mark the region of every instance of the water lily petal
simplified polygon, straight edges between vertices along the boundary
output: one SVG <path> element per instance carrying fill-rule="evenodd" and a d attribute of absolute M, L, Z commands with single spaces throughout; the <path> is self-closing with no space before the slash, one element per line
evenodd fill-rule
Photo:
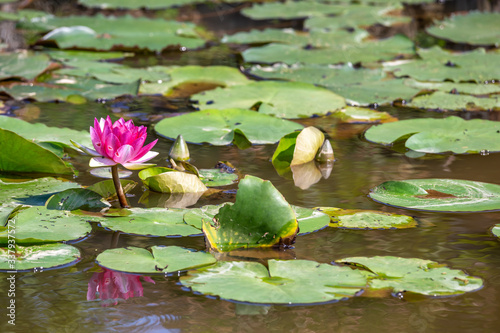
<path fill-rule="evenodd" d="M 122 164 L 122 166 L 129 170 L 140 170 L 151 167 L 155 166 L 157 164 L 151 163 L 134 163 L 130 162 L 132 163 L 126 163 Z"/>
<path fill-rule="evenodd" d="M 82 145 L 72 140 L 69 141 L 76 147 L 88 154 L 95 157 L 102 157 L 102 154 L 101 154 L 94 150 L 88 147 Z"/>
<path fill-rule="evenodd" d="M 97 131 L 92 127 L 90 127 L 90 134 L 92 143 L 95 149 L 99 156 L 100 156 L 104 155 L 103 144 L 101 138 L 101 137 Z"/>
<path fill-rule="evenodd" d="M 117 164 L 116 162 L 108 158 L 102 157 L 94 157 L 90 159 L 89 164 L 90 167 L 107 167 L 112 166 Z"/>
<path fill-rule="evenodd" d="M 144 155 L 151 150 L 158 140 L 157 138 L 156 140 L 141 148 L 141 149 L 136 155 L 134 158 L 134 161 L 137 161 L 141 159 Z M 151 158 L 144 160 L 142 161 L 146 161 L 150 159 Z"/>
<path fill-rule="evenodd" d="M 134 153 L 133 147 L 127 144 L 128 145 L 123 145 L 116 150 L 114 156 L 113 160 L 118 163 L 122 164 L 130 161 Z"/>
<path fill-rule="evenodd" d="M 104 156 L 114 160 L 115 156 L 115 153 L 120 146 L 120 144 L 118 138 L 112 133 L 111 133 L 105 138 L 104 147 Z"/>
<path fill-rule="evenodd" d="M 159 153 L 154 151 L 150 151 L 148 152 L 140 158 L 135 158 L 129 162 L 136 163 L 143 163 L 150 160 L 151 159 L 157 156 Z"/>
<path fill-rule="evenodd" d="M 146 139 L 146 136 L 140 136 L 132 142 L 129 144 L 134 148 L 135 156 L 132 157 L 132 159 L 137 159 L 137 155 L 141 152 L 142 145 L 143 146 Z"/>

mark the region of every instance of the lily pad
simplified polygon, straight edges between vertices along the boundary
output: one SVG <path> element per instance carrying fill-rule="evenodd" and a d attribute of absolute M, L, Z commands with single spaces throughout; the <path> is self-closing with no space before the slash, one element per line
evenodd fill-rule
<path fill-rule="evenodd" d="M 231 185 L 237 182 L 238 178 L 238 174 L 225 172 L 221 169 L 200 169 L 199 171 L 202 182 L 208 187 L 214 187 Z"/>
<path fill-rule="evenodd" d="M 88 189 L 78 188 L 76 189 L 71 189 L 65 190 L 54 195 L 47 201 L 46 206 L 48 209 L 63 210 L 69 211 L 79 209 L 87 211 L 99 211 L 102 209 L 110 206 L 110 204 L 104 201 L 104 198 L 99 194 Z"/>
<path fill-rule="evenodd" d="M 81 257 L 80 252 L 78 249 L 70 245 L 64 244 L 43 244 L 45 245 L 22 246 L 16 246 L 16 255 L 12 257 L 10 248 L 0 248 L 0 271 L 18 271 L 16 272 L 28 271 L 32 269 L 43 270 L 61 267 L 76 263 Z"/>
<path fill-rule="evenodd" d="M 163 79 L 162 82 L 150 83 L 142 83 L 140 89 L 140 94 L 162 94 L 167 96 L 178 95 L 186 85 L 192 85 L 196 92 L 203 90 L 211 89 L 217 86 L 224 87 L 247 84 L 253 82 L 245 77 L 238 69 L 225 66 L 196 66 L 192 65 L 179 67 L 175 66 L 167 67 L 161 66 L 149 67 L 147 70 L 163 71 L 170 79 Z"/>
<path fill-rule="evenodd" d="M 184 214 L 184 222 L 196 228 L 202 229 L 203 219 L 209 221 L 214 219 L 215 215 L 217 215 L 221 207 L 227 204 L 231 205 L 234 204 L 229 202 L 218 205 L 207 205 L 197 208 L 193 208 Z"/>
<path fill-rule="evenodd" d="M 74 16 L 58 17 L 50 15 L 40 18 L 20 22 L 19 24 L 22 28 L 45 30 L 52 30 L 41 39 L 45 41 L 49 40 L 57 43 L 60 48 L 72 48 L 102 50 L 138 50 L 160 51 L 170 46 L 184 47 L 190 49 L 202 47 L 206 42 L 196 33 L 196 27 L 193 23 L 172 21 L 161 19 L 151 19 L 144 17 L 136 18 L 129 15 L 117 17 L 98 14 L 94 16 Z M 130 29 L 131 25 L 135 29 Z"/>
<path fill-rule="evenodd" d="M 21 78 L 29 80 L 33 80 L 34 79 L 48 68 L 50 64 L 50 60 L 48 56 L 44 54 L 36 54 L 25 52 L 20 52 L 18 53 L 0 54 L 0 80 L 11 78 Z"/>
<path fill-rule="evenodd" d="M 344 8 L 335 4 L 331 4 L 309 1 L 303 2 L 291 1 L 287 1 L 283 3 L 279 2 L 274 2 L 259 4 L 255 4 L 249 8 L 244 8 L 241 12 L 242 14 L 255 20 L 272 19 L 276 18 L 283 19 L 295 19 L 316 16 L 320 16 L 332 14 L 340 14 Z"/>
<path fill-rule="evenodd" d="M 109 179 L 104 181 L 99 182 L 87 187 L 87 189 L 99 194 L 103 198 L 109 200 L 112 198 L 117 198 L 116 191 L 113 180 Z M 133 189 L 137 184 L 135 181 L 129 180 L 120 179 L 120 183 L 122 184 L 123 192 L 127 193 Z"/>
<path fill-rule="evenodd" d="M 79 3 L 87 7 L 105 9 L 140 9 L 144 8 L 150 10 L 154 10 L 187 5 L 197 3 L 201 3 L 206 1 L 202 0 L 147 0 L 143 1 L 131 0 L 104 0 L 106 1 L 98 0 L 78 0 Z"/>
<path fill-rule="evenodd" d="M 298 224 L 299 224 L 299 235 L 310 233 L 324 228 L 328 225 L 330 221 L 330 217 L 326 214 L 315 209 L 311 209 L 297 206 L 292 206 L 295 212 Z"/>
<path fill-rule="evenodd" d="M 97 256 L 96 260 L 98 264 L 107 268 L 123 272 L 149 274 L 160 273 L 165 274 L 188 270 L 212 264 L 217 261 L 211 254 L 175 246 L 152 246 L 150 250 L 136 247 L 132 247 L 112 249 L 108 249 Z"/>
<path fill-rule="evenodd" d="M 244 60 L 251 63 L 283 63 L 291 65 L 296 63 L 307 64 L 320 64 L 325 65 L 341 63 L 366 63 L 384 60 L 391 60 L 398 56 L 406 56 L 414 54 L 414 44 L 406 37 L 401 35 L 397 35 L 389 38 L 378 40 L 370 40 L 337 44 L 327 48 L 308 49 L 298 45 L 288 45 L 276 43 L 272 43 L 261 47 L 253 47 L 246 50 L 242 53 Z"/>
<path fill-rule="evenodd" d="M 500 34 L 498 31 L 498 23 L 500 20 L 500 13 L 494 12 L 470 12 L 465 15 L 453 15 L 443 21 L 438 21 L 432 26 L 427 28 L 427 31 L 430 35 L 457 43 L 464 43 L 474 45 L 500 45 Z"/>
<path fill-rule="evenodd" d="M 385 182 L 372 189 L 369 195 L 373 200 L 393 206 L 411 209 L 431 211 L 462 212 L 492 211 L 500 209 L 500 185 L 473 181 L 450 179 L 412 179 L 414 180 L 396 181 L 391 181 Z"/>
<path fill-rule="evenodd" d="M 259 178 L 248 175 L 240 181 L 234 205 L 224 205 L 212 221 L 203 221 L 203 231 L 211 247 L 218 251 L 223 252 L 238 248 L 267 247 L 278 247 L 290 245 L 294 242 L 298 229 L 298 224 L 294 211 L 281 194 L 269 181 L 265 181 Z"/>
<path fill-rule="evenodd" d="M 141 235 L 165 237 L 194 236 L 202 234 L 201 228 L 196 228 L 184 222 L 183 216 L 189 210 L 179 209 L 153 208 L 145 209 L 137 208 L 133 208 L 128 210 L 131 214 L 120 217 L 111 217 L 99 218 L 100 224 L 104 227 L 112 230 L 119 231 L 130 234 Z"/>
<path fill-rule="evenodd" d="M 88 172 L 92 175 L 96 177 L 103 178 L 112 179 L 111 167 L 103 167 L 101 168 L 93 168 Z M 120 169 L 119 168 L 118 173 L 120 179 L 129 177 L 131 176 L 133 172 L 129 170 L 123 169 L 124 170 Z"/>
<path fill-rule="evenodd" d="M 365 287 L 366 279 L 359 271 L 346 267 L 334 266 L 306 260 L 268 260 L 269 271 L 263 264 L 255 262 L 218 262 L 216 265 L 191 272 L 185 277 L 181 277 L 180 281 L 185 286 L 189 287 L 195 292 L 218 296 L 223 299 L 244 302 L 270 304 L 306 304 L 336 301 L 355 296 Z"/>
<path fill-rule="evenodd" d="M 87 222 L 86 217 L 78 216 L 66 211 L 54 210 L 50 210 L 42 206 L 35 206 L 16 211 L 9 218 L 15 227 L 15 234 L 16 244 L 48 243 L 81 239 L 88 235 L 92 230 L 91 225 Z M 9 238 L 8 227 L 0 226 L 0 244 L 7 244 Z"/>
<path fill-rule="evenodd" d="M 433 261 L 414 258 L 406 258 L 387 256 L 378 256 L 374 257 L 358 257 L 346 258 L 335 261 L 338 263 L 345 263 L 358 266 L 367 267 L 370 273 L 368 277 L 369 289 L 390 289 L 394 293 L 409 292 L 432 296 L 452 295 L 456 295 L 480 289 L 484 283 L 480 278 L 472 277 L 459 270 L 451 269 Z"/>
<path fill-rule="evenodd" d="M 303 164 L 314 160 L 318 151 L 322 147 L 324 140 L 324 134 L 313 126 L 304 128 L 301 132 L 293 132 L 284 136 L 280 141 L 272 157 L 272 162 L 276 169 L 285 169 L 291 166 Z"/>
<path fill-rule="evenodd" d="M 332 116 L 340 118 L 342 122 L 349 123 L 381 123 L 397 121 L 397 119 L 389 114 L 390 113 L 377 111 L 371 109 L 359 107 L 348 106 L 332 114 Z"/>
<path fill-rule="evenodd" d="M 389 144 L 407 139 L 405 143 L 406 147 L 415 151 L 427 153 L 441 153 L 450 151 L 457 154 L 470 153 L 479 153 L 482 151 L 500 151 L 500 125 L 498 122 L 480 119 L 466 120 L 453 116 L 442 119 L 435 119 L 429 118 L 405 120 L 401 121 L 383 124 L 371 127 L 365 134 L 365 138 L 369 141 L 384 144 Z"/>
<path fill-rule="evenodd" d="M 398 229 L 416 227 L 417 223 L 414 218 L 410 216 L 390 213 L 379 211 L 367 210 L 344 209 L 329 207 L 318 207 L 319 211 L 328 214 L 331 218 L 330 226 L 332 227 L 356 229 Z"/>
<path fill-rule="evenodd" d="M 59 157 L 51 151 L 42 147 L 35 143 L 24 138 L 13 132 L 6 130 L 0 128 L 0 142 L 5 143 L 0 145 L 0 171 L 5 172 L 31 172 L 53 174 L 74 174 L 74 170 Z"/>
<path fill-rule="evenodd" d="M 142 170 L 139 172 L 139 176 L 148 188 L 154 191 L 162 193 L 186 193 L 203 192 L 207 190 L 207 188 L 200 179 L 199 177 L 191 173 L 176 171 L 172 169 L 163 167 L 155 167 Z"/>
<path fill-rule="evenodd" d="M 164 119 L 155 125 L 155 131 L 160 135 L 169 138 L 176 138 L 180 133 L 187 142 L 198 143 L 207 142 L 214 145 L 228 145 L 235 142 L 238 132 L 245 137 L 253 144 L 267 144 L 276 143 L 285 134 L 304 127 L 302 125 L 282 119 L 277 119 L 271 116 L 248 110 L 238 109 L 213 110 L 194 112 L 179 116 Z"/>
<path fill-rule="evenodd" d="M 294 118 L 309 117 L 315 115 L 323 115 L 341 108 L 346 105 L 344 98 L 323 88 L 317 87 L 311 84 L 296 82 L 284 82 L 260 81 L 244 85 L 225 88 L 217 88 L 213 90 L 194 95 L 192 99 L 199 101 L 199 106 L 202 110 L 215 108 L 218 109 L 235 108 L 248 109 L 256 109 L 259 113 L 264 114 L 273 115 L 280 118 Z"/>
<path fill-rule="evenodd" d="M 43 205 L 50 196 L 55 193 L 71 188 L 79 188 L 80 184 L 48 177 L 19 182 L 12 180 L 8 182 L 0 180 L 0 202 L 4 203 L 13 202 L 25 202 L 28 204 L 39 205 Z M 38 197 L 42 197 L 37 202 L 29 201 L 29 199 L 37 198 Z"/>
<path fill-rule="evenodd" d="M 447 82 L 437 82 L 419 81 L 412 79 L 406 79 L 404 82 L 405 85 L 418 89 L 425 90 L 433 90 L 456 93 L 474 95 L 487 95 L 500 93 L 500 84 L 490 83 L 486 84 Z"/>
<path fill-rule="evenodd" d="M 438 91 L 431 94 L 420 95 L 412 99 L 407 105 L 413 107 L 424 109 L 443 110 L 461 110 L 474 111 L 483 110 L 492 111 L 500 109 L 500 97 L 493 97 L 489 98 L 485 97 L 476 97 L 468 95 L 464 95 L 442 92 L 443 91 Z"/>
<path fill-rule="evenodd" d="M 432 48 L 418 50 L 418 54 L 423 60 L 415 60 L 398 64 L 388 64 L 384 66 L 386 70 L 392 71 L 396 77 L 408 76 L 421 81 L 440 81 L 451 80 L 455 82 L 466 81 L 473 81 L 481 83 L 500 79 L 500 53 L 494 52 L 486 52 L 482 47 L 471 52 L 451 53 L 436 46 Z"/>
<path fill-rule="evenodd" d="M 300 81 L 322 86 L 344 97 L 349 104 L 354 105 L 387 104 L 399 99 L 408 100 L 419 92 L 421 89 L 406 85 L 404 80 L 387 78 L 387 75 L 380 69 L 355 68 L 351 66 L 334 67 L 319 65 L 300 65 L 290 66 L 282 64 L 278 64 L 270 67 L 255 66 L 251 68 L 251 73 L 259 77 L 266 78 L 284 79 L 294 81 Z"/>
<path fill-rule="evenodd" d="M 493 235 L 499 238 L 500 238 L 500 224 L 498 224 L 494 226 L 491 231 L 492 231 Z"/>

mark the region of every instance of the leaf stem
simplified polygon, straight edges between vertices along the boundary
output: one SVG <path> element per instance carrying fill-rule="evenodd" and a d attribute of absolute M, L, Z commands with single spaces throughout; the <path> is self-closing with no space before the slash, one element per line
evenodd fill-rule
<path fill-rule="evenodd" d="M 112 176 L 115 188 L 119 201 L 121 207 L 123 208 L 127 208 L 131 206 L 129 206 L 122 187 L 119 177 L 118 172 L 118 167 L 117 165 L 113 165 L 112 167 L 111 165 Z"/>

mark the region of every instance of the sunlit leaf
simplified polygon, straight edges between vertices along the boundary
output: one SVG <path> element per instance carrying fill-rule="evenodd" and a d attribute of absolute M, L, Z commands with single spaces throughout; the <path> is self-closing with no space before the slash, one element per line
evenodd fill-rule
<path fill-rule="evenodd" d="M 328 225 L 330 221 L 330 217 L 326 214 L 315 209 L 311 209 L 297 206 L 292 206 L 295 212 L 299 228 L 300 235 L 313 232 L 322 229 Z"/>
<path fill-rule="evenodd" d="M 462 95 L 438 91 L 431 94 L 421 95 L 414 98 L 406 105 L 422 109 L 445 110 L 459 110 L 476 111 L 481 110 L 492 111 L 500 109 L 500 97 L 495 96 L 490 98 L 484 97 L 480 97 L 480 98 L 468 95 Z"/>
<path fill-rule="evenodd" d="M 391 181 L 385 182 L 372 189 L 369 195 L 372 199 L 385 204 L 409 209 L 435 211 L 470 212 L 500 210 L 500 185 L 465 180 L 447 179 L 413 179 L 402 181 Z"/>
<path fill-rule="evenodd" d="M 262 263 L 237 261 L 219 262 L 213 266 L 189 272 L 187 276 L 180 279 L 181 283 L 196 292 L 205 294 L 218 296 L 222 299 L 244 302 L 271 304 L 303 304 L 336 301 L 354 296 L 362 291 L 366 284 L 366 278 L 358 271 L 345 267 L 336 266 L 305 260 L 268 260 L 269 271 Z"/>
<path fill-rule="evenodd" d="M 49 67 L 50 61 L 49 57 L 44 54 L 36 54 L 25 52 L 20 52 L 18 53 L 4 53 L 0 54 L 0 80 L 15 77 L 30 80 L 34 79 Z"/>
<path fill-rule="evenodd" d="M 329 215 L 331 219 L 330 227 L 360 229 L 380 229 L 409 228 L 414 227 L 418 224 L 413 217 L 405 215 L 369 210 L 342 209 L 331 207 L 318 207 L 319 211 Z"/>
<path fill-rule="evenodd" d="M 163 167 L 154 167 L 145 169 L 139 172 L 139 176 L 146 186 L 151 190 L 162 193 L 184 193 L 203 192 L 207 190 L 206 186 L 203 183 L 196 175 L 189 173 L 176 171 L 172 169 Z"/>
<path fill-rule="evenodd" d="M 500 224 L 498 224 L 494 226 L 491 231 L 496 237 L 500 238 Z"/>
<path fill-rule="evenodd" d="M 199 172 L 201 177 L 201 181 L 208 187 L 227 186 L 236 183 L 238 179 L 238 174 L 225 172 L 221 169 L 200 169 Z"/>
<path fill-rule="evenodd" d="M 115 270 L 132 273 L 142 273 L 147 274 L 160 273 L 165 274 L 188 270 L 215 263 L 216 259 L 209 253 L 201 252 L 176 246 L 152 246 L 150 250 L 136 247 L 132 247 L 112 249 L 108 249 L 97 256 L 96 260 L 99 265 Z"/>
<path fill-rule="evenodd" d="M 47 209 L 63 210 L 67 210 L 69 211 L 79 209 L 87 211 L 99 211 L 102 209 L 110 206 L 109 203 L 104 202 L 104 198 L 99 194 L 95 192 L 88 189 L 79 188 L 77 189 L 69 189 L 58 193 L 54 195 L 50 198 L 46 204 Z"/>

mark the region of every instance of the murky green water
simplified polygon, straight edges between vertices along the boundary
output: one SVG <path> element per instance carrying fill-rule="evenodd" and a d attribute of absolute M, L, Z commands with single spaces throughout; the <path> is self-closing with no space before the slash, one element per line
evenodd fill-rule
<path fill-rule="evenodd" d="M 410 332 L 448 331 L 459 332 L 494 332 L 500 324 L 500 244 L 488 231 L 498 221 L 500 213 L 453 214 L 407 211 L 378 204 L 367 197 L 368 190 L 384 181 L 414 178 L 455 178 L 498 183 L 499 154 L 482 155 L 438 156 L 427 159 L 411 159 L 390 149 L 363 141 L 360 134 L 348 133 L 360 125 L 342 125 L 342 131 L 322 119 L 321 127 L 330 128 L 337 160 L 328 179 L 324 179 L 304 190 L 295 186 L 293 180 L 279 177 L 269 160 L 276 146 L 258 146 L 242 151 L 234 147 L 212 147 L 204 145 L 190 145 L 194 165 L 203 168 L 210 168 L 220 159 L 229 160 L 243 173 L 271 180 L 290 203 L 306 207 L 333 206 L 344 208 L 375 209 L 412 215 L 419 219 L 419 228 L 402 230 L 339 230 L 330 228 L 298 238 L 294 248 L 274 255 L 284 258 L 308 259 L 326 263 L 348 256 L 390 255 L 435 260 L 484 279 L 484 287 L 479 291 L 453 297 L 386 297 L 376 298 L 360 297 L 329 304 L 309 306 L 256 306 L 239 304 L 194 294 L 178 285 L 178 277 L 153 277 L 155 284 L 143 281 L 144 296 L 120 301 L 115 305 L 104 307 L 99 300 L 87 301 L 87 288 L 94 269 L 94 260 L 97 254 L 110 247 L 136 246 L 145 248 L 154 245 L 177 245 L 203 250 L 205 246 L 203 237 L 171 238 L 153 238 L 122 235 L 113 241 L 113 233 L 96 226 L 90 238 L 76 244 L 83 254 L 82 259 L 76 266 L 48 271 L 16 274 L 16 324 L 14 332 L 272 332 L 373 332 L 377 331 Z M 40 120 L 50 125 L 86 128 L 93 116 L 109 112 L 110 105 L 97 105 L 90 111 L 87 106 L 75 106 L 64 104 L 41 104 Z M 152 108 L 152 102 L 146 99 L 138 102 L 127 112 L 149 115 L 165 110 Z M 89 175 L 86 158 L 79 158 L 80 174 L 75 180 L 83 184 L 91 184 L 98 180 Z M 391 108 L 392 113 L 402 118 L 422 116 L 447 116 L 434 113 L 415 113 Z M 172 143 L 161 137 L 156 149 L 164 158 Z M 134 190 L 131 202 L 136 206 L 145 189 L 139 186 Z M 219 203 L 234 198 L 230 193 L 216 201 L 201 200 L 196 204 Z M 4 309 L 8 301 L 6 293 L 1 293 L 0 303 Z M 0 283 L 0 290 L 6 290 L 7 282 L 4 277 Z M 4 326 L 2 331 L 12 331 L 10 326 Z M 150 130 L 150 139 L 156 135 Z M 154 204 L 163 205 L 161 199 Z M 156 163 L 164 163 L 160 157 Z"/>

